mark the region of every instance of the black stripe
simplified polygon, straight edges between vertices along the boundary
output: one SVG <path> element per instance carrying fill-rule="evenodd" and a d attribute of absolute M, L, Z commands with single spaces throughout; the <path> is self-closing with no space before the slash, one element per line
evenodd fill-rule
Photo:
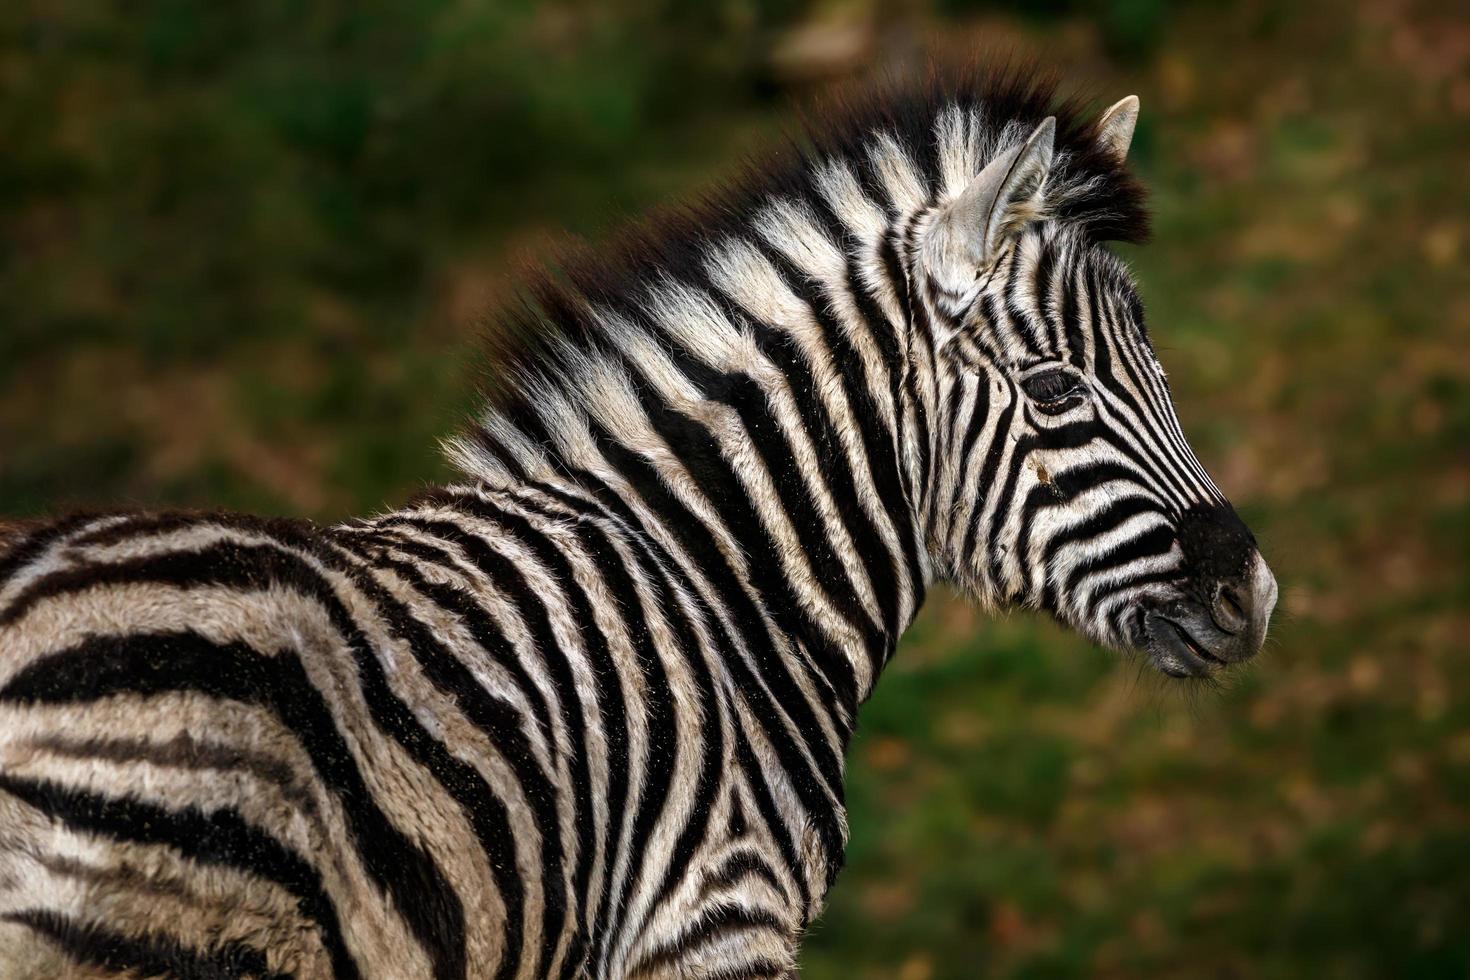
<path fill-rule="evenodd" d="M 563 975 L 571 975 L 588 964 L 595 964 L 606 940 L 608 913 L 618 883 L 613 876 L 623 850 L 623 832 L 628 808 L 642 788 L 668 776 L 674 766 L 672 760 L 660 759 L 657 770 L 650 768 L 642 781 L 630 781 L 628 706 L 607 639 L 595 617 L 589 597 L 577 580 L 561 549 L 520 516 L 493 506 L 481 497 L 444 492 L 432 501 L 439 506 L 498 521 L 506 532 L 517 536 L 558 579 L 592 663 L 608 749 L 608 827 L 600 836 L 604 839 L 602 892 L 595 907 L 586 893 L 581 896 L 585 940 L 569 951 L 564 961 Z M 659 680 L 650 676 L 657 668 L 655 663 L 641 658 L 638 663 L 647 684 L 657 690 Z M 535 501 L 520 499 L 520 505 L 558 520 L 562 515 Z M 674 744 L 671 740 L 653 743 L 654 755 Z M 590 852 L 594 843 L 588 840 L 581 845 Z M 637 634 L 646 644 L 647 630 Z M 599 572 L 609 566 L 599 560 Z"/>
<path fill-rule="evenodd" d="M 713 678 L 701 652 L 702 646 L 662 566 L 630 541 L 631 552 L 644 580 L 655 586 L 655 597 L 666 621 L 675 631 L 679 651 L 693 674 L 704 725 L 699 731 L 702 757 L 698 784 L 694 793 L 695 805 L 669 854 L 668 865 L 656 896 L 633 933 L 642 934 L 648 921 L 688 873 L 688 865 L 706 829 L 716 784 L 724 773 L 722 763 L 724 755 L 723 725 L 727 707 L 717 699 Z M 623 563 L 606 533 L 581 522 L 573 531 L 604 572 L 604 579 L 624 610 L 640 608 L 641 602 L 632 579 L 622 569 Z M 651 756 L 644 784 L 660 781 L 659 802 L 666 795 L 668 778 L 672 775 L 673 764 Z M 634 841 L 647 841 L 657 815 L 650 806 L 640 810 L 639 818 L 646 826 L 635 825 Z M 628 882 L 640 880 L 648 851 L 639 846 L 637 871 L 628 874 Z M 677 729 L 666 733 L 671 745 L 677 745 Z M 639 635 L 647 637 L 646 627 Z"/>
<path fill-rule="evenodd" d="M 1000 538 L 1016 498 L 1016 487 L 1033 451 L 1054 451 L 1080 448 L 1093 441 L 1098 433 L 1096 427 L 1090 423 L 1077 423 L 1054 426 L 1038 422 L 1032 415 L 1028 404 L 1026 410 L 1030 432 L 1013 443 L 1010 460 L 1003 482 L 998 491 L 991 494 L 997 503 L 989 529 L 986 548 L 993 579 L 998 585 L 1002 576 L 1005 553 Z M 1018 560 L 1024 562 L 1024 555 L 1019 555 Z M 1030 501 L 1022 501 L 1023 507 Z"/>
<path fill-rule="evenodd" d="M 807 618 L 800 606 L 792 601 L 767 602 L 763 607 L 779 627 L 784 649 L 778 649 L 769 634 L 762 614 L 708 526 L 668 490 L 658 472 L 640 456 L 597 427 L 593 433 L 610 461 L 617 466 L 679 539 L 686 553 L 696 560 L 716 584 L 722 598 L 746 627 L 746 637 L 763 684 L 750 683 L 744 695 L 764 699 L 764 686 L 802 732 L 829 794 L 841 798 L 840 747 L 827 742 L 816 716 L 817 708 L 826 708 L 830 714 L 837 705 L 813 705 L 790 674 L 792 638 L 808 636 L 821 647 L 829 644 L 823 632 L 802 627 Z M 685 467 L 709 502 L 740 508 L 743 527 L 757 521 L 742 491 L 723 492 L 734 478 L 706 429 L 700 424 L 646 397 L 643 404 L 654 426 L 672 447 L 685 449 Z M 770 596 L 784 598 L 791 586 L 771 567 L 777 556 L 769 554 L 747 564 L 751 579 Z M 839 723 L 836 728 L 845 738 L 848 727 Z M 690 450 L 697 453 L 698 464 L 689 459 Z"/>
<path fill-rule="evenodd" d="M 1088 280 L 1084 277 L 1079 285 L 1077 276 L 1067 275 L 1061 282 L 1060 286 L 1063 297 L 1063 304 L 1061 312 L 1061 325 L 1064 331 L 1070 352 L 1069 362 L 1081 371 L 1086 371 L 1086 346 L 1077 294 L 1079 288 L 1087 288 Z M 1089 302 L 1095 303 L 1095 298 L 1090 297 Z"/>
<path fill-rule="evenodd" d="M 645 544 L 667 583 L 670 577 L 685 594 L 699 602 L 700 593 L 688 576 L 657 541 L 647 533 L 641 520 L 618 494 L 592 474 L 581 471 L 574 474 L 575 479 L 595 493 L 599 512 Z M 764 780 L 749 785 L 757 807 L 769 823 L 771 836 L 792 874 L 798 890 L 803 909 L 807 908 L 811 898 L 793 840 L 780 818 Z M 712 610 L 703 607 L 708 631 L 717 646 L 722 663 L 733 665 L 743 658 L 735 648 Z M 557 488 L 542 484 L 537 488 L 578 511 L 587 507 L 588 503 Z M 753 758 L 740 727 L 733 726 L 738 758 L 741 744 L 746 754 Z M 773 713 L 761 716 L 779 724 Z"/>
<path fill-rule="evenodd" d="M 569 899 L 563 875 L 564 853 L 558 818 L 558 794 L 553 776 L 543 771 L 525 731 L 525 719 L 513 704 L 487 690 L 448 648 L 426 661 L 417 648 L 430 628 L 407 607 L 398 622 L 432 682 L 447 695 L 504 758 L 533 813 L 539 834 L 544 896 L 541 933 L 543 961 L 548 963 L 554 954 L 569 906 L 582 891 L 574 891 Z M 398 575 L 426 600 L 458 617 L 473 639 L 494 660 L 505 668 L 531 705 L 552 754 L 557 748 L 545 698 L 521 665 L 514 646 L 469 592 L 427 580 L 415 567 L 383 554 L 376 556 L 373 563 Z M 441 550 L 423 546 L 410 539 L 393 538 L 392 544 L 422 561 L 449 564 Z M 379 524 L 392 527 L 417 524 L 406 517 L 387 518 Z M 506 931 L 518 936 L 522 925 L 518 911 Z M 574 732 L 563 718 L 573 744 L 581 742 L 580 727 Z M 515 854 L 505 849 L 492 860 L 513 860 Z M 585 752 L 572 749 L 572 763 L 580 757 L 585 768 Z M 518 876 L 512 888 L 524 891 Z"/>
<path fill-rule="evenodd" d="M 686 653 L 685 660 L 693 675 L 700 704 L 700 714 L 704 721 L 698 733 L 702 751 L 701 767 L 694 795 L 695 802 L 670 853 L 664 876 L 637 930 L 640 935 L 646 930 L 648 922 L 664 902 L 671 897 L 689 874 L 689 867 L 698 846 L 704 839 L 720 781 L 726 774 L 724 728 L 729 711 L 728 704 L 717 696 L 715 681 L 701 651 L 702 646 L 666 574 L 641 551 L 635 550 L 634 554 L 645 578 L 652 578 L 652 572 L 658 572 L 662 587 L 659 594 L 663 601 L 665 619 L 673 625 L 679 646 Z M 707 631 L 718 629 L 712 615 L 706 614 L 703 620 Z"/>
<path fill-rule="evenodd" d="M 647 855 L 645 846 L 665 807 L 677 761 L 679 735 L 671 690 L 660 653 L 649 628 L 643 593 L 622 568 L 624 563 L 604 532 L 579 523 L 574 532 L 598 569 L 617 602 L 648 689 L 641 701 L 645 712 L 648 746 L 638 805 L 632 822 L 629 872 L 618 883 L 622 892 L 608 919 L 603 921 L 604 931 L 593 939 L 602 959 L 612 950 L 607 937 L 616 935 L 627 910 L 625 895 L 640 878 Z M 463 502 L 473 512 L 486 505 L 481 500 Z M 663 600 L 666 613 L 674 598 L 655 595 L 655 601 Z M 691 660 L 696 659 L 696 647 L 684 650 Z M 601 905 L 606 908 L 609 888 Z"/>
<path fill-rule="evenodd" d="M 686 554 L 699 563 L 733 613 L 762 680 L 758 681 L 743 657 L 733 656 L 726 664 L 735 676 L 741 697 L 748 701 L 757 717 L 769 719 L 768 732 L 784 769 L 791 775 L 793 785 L 830 852 L 841 852 L 841 836 L 835 819 L 834 804 L 840 806 L 842 798 L 839 747 L 829 743 L 808 699 L 796 686 L 787 669 L 787 658 L 768 640 L 761 616 L 704 524 L 669 491 L 651 465 L 599 429 L 593 433 L 608 460 L 622 473 L 680 542 Z M 791 720 L 818 769 L 814 773 L 783 721 L 783 715 Z"/>
<path fill-rule="evenodd" d="M 992 499 L 993 484 L 1004 454 L 1017 404 L 1018 395 L 1013 385 L 1005 384 L 1005 390 L 1011 396 L 1002 409 L 984 449 L 982 470 L 974 486 L 976 492 L 974 510 L 965 535 L 963 549 L 957 557 L 960 562 L 972 562 L 976 557 L 977 538 L 984 518 L 987 503 Z M 961 492 L 967 492 L 969 488 L 962 488 Z"/>
<path fill-rule="evenodd" d="M 22 567 L 36 558 L 49 546 L 69 533 L 84 525 L 107 515 L 87 514 L 76 514 L 30 529 L 4 551 L 0 551 L 0 585 L 2 585 Z"/>
<path fill-rule="evenodd" d="M 564 962 L 563 975 L 569 975 L 596 954 L 589 947 L 605 917 L 612 890 L 610 876 L 621 852 L 623 827 L 630 792 L 627 706 L 620 675 L 601 627 L 595 617 L 591 599 L 579 582 L 562 549 L 520 515 L 491 505 L 484 498 L 444 494 L 436 502 L 496 523 L 503 532 L 521 542 L 557 582 L 586 649 L 595 682 L 602 729 L 607 744 L 609 781 L 606 802 L 609 826 L 603 836 L 608 844 L 603 856 L 604 888 L 595 912 L 586 889 L 586 879 L 579 869 L 578 894 L 583 907 L 582 934 L 574 938 Z M 590 837 L 581 840 L 582 853 L 589 862 L 595 843 Z"/>
<path fill-rule="evenodd" d="M 701 910 L 697 923 L 676 938 L 654 949 L 640 960 L 629 972 L 633 975 L 654 974 L 685 962 L 686 958 L 700 947 L 735 934 L 762 931 L 775 932 L 785 937 L 789 931 L 783 922 L 770 912 L 727 903 L 719 903 Z"/>
<path fill-rule="evenodd" d="M 855 165 L 851 169 L 865 197 L 884 213 L 886 221 L 890 222 L 898 215 L 898 210 L 888 195 L 887 187 L 878 170 L 875 155 L 865 154 L 855 161 Z"/>
<path fill-rule="evenodd" d="M 982 375 L 969 380 L 973 383 L 976 393 L 973 408 L 956 458 L 959 462 L 958 469 L 956 492 L 968 493 L 966 476 L 970 468 L 970 462 L 976 442 L 990 422 L 990 406 L 991 383 L 988 376 Z M 977 506 L 983 503 L 983 499 L 978 499 L 974 502 Z M 953 387 L 957 390 L 961 387 L 957 384 Z"/>
<path fill-rule="evenodd" d="M 647 387 L 639 387 L 640 402 L 656 430 L 672 447 L 706 499 L 718 508 L 721 519 L 752 559 L 747 564 L 750 582 L 761 592 L 767 610 L 787 632 L 806 638 L 819 654 L 823 683 L 841 698 L 842 707 L 851 711 L 857 703 L 851 665 L 784 573 L 784 549 L 778 544 L 734 466 L 726 461 L 717 439 L 703 424 L 673 409 Z M 842 621 L 864 633 L 869 660 L 880 665 L 888 641 L 880 630 L 871 629 L 869 617 L 858 600 L 851 579 L 837 557 L 822 520 L 805 490 L 805 478 L 776 422 L 770 416 L 765 393 L 746 374 L 719 374 L 688 358 L 680 365 L 710 400 L 732 407 L 741 418 L 746 436 L 764 468 L 800 541 L 802 553 L 812 564 L 818 586 L 836 608 Z"/>
<path fill-rule="evenodd" d="M 799 857 L 796 842 L 781 807 L 776 802 L 771 792 L 768 776 L 754 752 L 747 734 L 739 724 L 733 727 L 736 760 L 747 788 L 754 800 L 757 814 L 765 825 L 769 836 L 775 842 L 789 874 L 795 883 L 802 900 L 803 926 L 809 913 L 813 892 L 808 884 L 807 875 L 811 868 L 804 856 Z M 839 838 L 839 846 L 827 850 L 826 880 L 815 897 L 821 897 L 831 886 L 844 861 L 845 850 Z M 795 818 L 799 821 L 801 816 L 795 813 Z"/>
<path fill-rule="evenodd" d="M 312 866 L 267 833 L 249 824 L 233 809 L 222 809 L 207 813 L 197 808 L 174 810 L 128 798 L 112 798 L 40 780 L 32 780 L 0 773 L 0 788 L 69 828 L 115 839 L 170 847 L 197 863 L 238 869 L 275 883 L 296 897 L 300 913 L 317 924 L 320 939 L 332 962 L 335 976 L 344 980 L 361 976 L 345 945 L 333 903 L 324 890 L 320 876 Z"/>
<path fill-rule="evenodd" d="M 912 514 L 905 507 L 906 498 L 895 431 L 883 428 L 884 413 L 880 411 L 867 384 L 868 372 L 864 361 L 851 344 L 830 310 L 821 289 L 781 253 L 763 241 L 752 242 L 797 297 L 803 301 L 822 333 L 826 347 L 834 357 L 836 372 L 855 427 L 862 440 L 869 470 L 867 483 L 875 488 L 897 538 L 904 548 L 913 581 L 920 581 Z"/>
<path fill-rule="evenodd" d="M 916 376 L 911 360 L 913 354 L 895 349 L 890 365 L 891 381 L 891 399 L 900 418 L 895 440 L 896 452 L 906 445 L 916 445 L 918 453 L 917 471 L 921 480 L 930 472 L 933 440 L 928 412 L 923 399 L 909 389 Z M 901 262 L 891 234 L 884 234 L 877 252 L 900 305 L 906 336 L 912 346 L 916 341 L 927 349 L 929 339 L 925 331 L 917 329 L 911 302 L 909 280 Z M 864 295 L 865 303 L 859 307 L 867 316 L 869 307 L 873 316 L 880 316 L 876 301 L 862 284 L 862 280 L 849 255 L 848 276 L 854 293 Z M 902 412 L 906 400 L 914 412 L 914 432 L 908 432 Z M 911 508 L 918 493 L 904 473 L 905 485 Z M 914 582 L 921 582 L 923 577 L 916 566 L 910 570 Z M 894 630 L 894 635 L 908 624 L 899 624 Z M 874 333 L 883 333 L 875 328 Z"/>
<path fill-rule="evenodd" d="M 824 478 L 836 510 L 862 561 L 877 599 L 884 626 L 890 636 L 896 636 L 903 624 L 897 622 L 898 589 L 890 553 L 863 505 L 858 494 L 854 460 L 849 456 L 824 401 L 817 396 L 813 384 L 797 380 L 812 377 L 812 369 L 806 362 L 806 353 L 788 332 L 768 324 L 739 307 L 733 299 L 716 288 L 711 295 L 732 322 L 748 327 L 761 353 L 775 365 L 785 379 L 803 427 L 819 453 L 821 473 L 815 478 Z"/>
<path fill-rule="evenodd" d="M 1059 320 L 1058 311 L 1052 299 L 1053 288 L 1052 275 L 1055 268 L 1058 246 L 1055 238 L 1046 238 L 1040 242 L 1038 257 L 1030 272 L 1030 278 L 1040 320 L 1047 330 L 1048 336 L 1055 351 L 1060 352 L 1064 349 L 1064 330 Z"/>
<path fill-rule="evenodd" d="M 531 633 L 559 694 L 563 725 L 572 744 L 573 823 L 579 846 L 573 877 L 572 901 L 586 901 L 595 846 L 587 725 L 568 655 L 553 633 L 546 604 L 513 562 L 486 544 L 480 537 L 448 521 L 415 515 L 385 519 L 384 524 L 403 524 L 455 544 L 506 594 Z M 578 613 L 578 622 L 596 684 L 593 692 L 603 719 L 602 730 L 619 729 L 619 736 L 610 736 L 610 746 L 626 744 L 621 691 L 616 669 L 584 595 L 576 587 L 571 570 L 564 557 L 524 520 L 476 497 L 456 501 L 457 506 L 525 544 L 543 565 L 553 569 Z M 568 944 L 565 966 L 578 960 L 585 948 L 587 933 L 585 914 L 578 921 Z M 561 927 L 544 936 L 546 962 L 549 968 Z M 626 747 L 620 761 L 611 758 L 608 763 L 624 770 L 615 778 L 626 779 Z M 612 719 L 607 718 L 608 705 L 615 700 L 617 705 Z M 619 825 L 622 799 L 617 799 Z"/>
<path fill-rule="evenodd" d="M 77 547 L 98 547 L 116 545 L 130 538 L 140 538 L 165 532 L 206 525 L 209 518 L 201 513 L 179 512 L 154 513 L 139 512 L 119 515 L 122 519 L 113 521 L 103 526 L 82 531 L 71 538 L 66 544 Z M 229 515 L 223 515 L 227 522 Z"/>
<path fill-rule="evenodd" d="M 614 596 L 641 671 L 646 691 L 639 701 L 647 715 L 648 749 L 643 777 L 637 784 L 639 802 L 630 837 L 638 850 L 632 859 L 640 866 L 647 853 L 642 849 L 661 813 L 676 765 L 676 754 L 679 741 L 670 687 L 646 620 L 642 593 L 623 570 L 623 560 L 604 533 L 580 522 L 571 530 Z M 586 960 L 594 964 L 608 951 L 607 936 L 616 931 L 616 923 L 608 912 L 615 890 L 637 880 L 640 873 L 632 871 L 621 881 L 612 880 L 617 855 L 621 850 L 621 835 L 614 834 L 615 850 L 605 860 L 607 879 L 594 921 L 599 928 L 591 937 Z M 435 496 L 428 502 L 523 532 L 534 532 L 529 522 L 481 497 L 447 491 Z M 519 497 L 519 504 L 560 520 L 565 516 L 536 502 Z M 660 591 L 655 580 L 648 578 L 657 600 L 666 606 L 672 601 L 672 591 Z M 586 513 L 586 502 L 555 495 L 581 513 Z M 588 606 L 586 610 L 590 634 L 601 636 Z M 612 907 L 621 914 L 622 902 Z M 609 657 L 607 669 L 614 669 Z M 626 768 L 626 747 L 622 754 Z"/>
<path fill-rule="evenodd" d="M 271 970 L 262 951 L 240 942 L 220 942 L 206 949 L 190 949 L 171 937 L 155 934 L 131 936 L 44 909 L 28 909 L 0 915 L 0 919 L 21 924 L 46 937 L 78 964 L 106 969 L 113 972 L 149 976 L 166 976 L 180 980 L 291 980 L 289 975 Z"/>
<path fill-rule="evenodd" d="M 1041 330 L 1037 330 L 1038 323 L 1029 310 L 1022 306 L 1018 295 L 1019 287 L 1023 277 L 1018 274 L 1018 268 L 1021 262 L 1023 250 L 1019 241 L 1012 245 L 1003 277 L 1003 303 L 1007 318 L 1015 334 L 1030 353 L 1039 358 L 1046 358 L 1050 352 L 1045 347 L 1050 338 L 1045 323 L 1040 324 Z"/>
<path fill-rule="evenodd" d="M 1096 346 L 1100 349 L 1110 348 L 1118 353 L 1117 361 L 1142 398 L 1149 399 L 1150 387 L 1144 383 L 1135 367 L 1130 347 L 1120 331 L 1132 329 L 1126 326 L 1120 328 L 1113 316 L 1113 305 L 1105 303 L 1095 324 Z M 1139 441 L 1146 446 L 1165 446 L 1169 440 L 1156 426 L 1158 412 L 1153 404 L 1142 405 L 1120 384 L 1107 385 L 1105 379 L 1119 377 L 1110 370 L 1105 375 L 1100 367 L 1095 373 L 1103 380 L 1107 390 L 1116 400 L 1128 407 L 1135 418 L 1145 431 L 1145 437 Z M 1183 474 L 1174 467 L 1156 468 L 1152 459 L 1139 462 L 1159 484 L 1172 490 L 1183 500 L 1190 497 Z M 1091 281 L 1091 288 L 1099 294 L 1104 291 L 1098 273 L 1095 269 Z M 1092 312 L 1100 313 L 1095 303 Z M 1109 369 L 1113 361 L 1109 358 Z"/>
<path fill-rule="evenodd" d="M 731 855 L 715 869 L 705 873 L 701 887 L 701 894 L 728 888 L 749 877 L 757 877 L 766 882 L 784 901 L 789 899 L 788 893 L 776 873 L 759 853 L 748 850 L 740 850 Z"/>
<path fill-rule="evenodd" d="M 393 633 L 402 639 L 427 679 L 483 732 L 508 763 L 538 820 L 543 883 L 542 947 L 535 955 L 541 957 L 557 942 L 567 911 L 567 897 L 562 868 L 564 856 L 558 820 L 558 791 L 551 777 L 543 771 L 518 723 L 519 713 L 508 703 L 490 694 L 467 668 L 406 605 L 391 596 L 381 584 L 363 575 L 357 583 L 372 599 Z M 507 807 L 478 769 L 454 755 L 453 778 L 441 781 L 466 811 L 491 864 L 508 909 L 504 954 L 497 977 L 509 977 L 517 971 L 522 942 L 524 889 L 509 842 L 514 840 L 505 817 Z M 445 602 L 456 602 L 456 596 L 439 592 Z M 497 638 L 488 631 L 482 635 L 493 645 Z M 501 649 L 510 649 L 508 642 L 500 637 Z M 400 564 L 393 571 L 403 573 L 407 567 Z M 490 810 L 484 815 L 478 811 L 482 805 Z M 389 558 L 378 561 L 389 567 Z M 477 625 L 489 626 L 488 618 Z"/>
<path fill-rule="evenodd" d="M 1170 526 L 1157 525 L 1142 534 L 1117 543 L 1106 550 L 1090 554 L 1070 570 L 1061 586 L 1063 596 L 1071 596 L 1083 579 L 1099 572 L 1120 568 L 1145 558 L 1155 557 L 1168 553 L 1175 543 L 1175 533 Z M 1109 592 L 1116 593 L 1119 589 L 1109 585 Z"/>
<path fill-rule="evenodd" d="M 55 573 L 33 583 L 0 619 L 14 618 L 41 598 L 99 586 L 152 582 L 181 588 L 215 586 L 259 592 L 272 586 L 290 588 L 319 603 L 350 650 L 357 667 L 361 689 L 375 723 L 397 740 L 423 768 L 434 774 L 466 812 L 488 854 L 494 854 L 509 836 L 504 810 L 478 773 L 428 734 L 412 712 L 393 692 L 379 659 L 330 584 L 297 555 L 270 545 L 246 545 L 225 541 L 200 551 L 168 553 Z M 379 815 L 356 836 L 363 861 L 378 882 L 394 897 L 395 903 L 436 962 L 436 976 L 462 977 L 465 967 L 463 912 L 458 898 L 427 854 L 412 848 L 395 850 L 377 836 L 392 827 Z M 345 559 L 295 524 L 236 517 L 233 525 L 259 533 L 272 533 L 292 544 L 311 549 L 322 559 L 345 568 Z M 314 695 L 315 718 L 308 712 L 292 713 L 287 722 L 293 731 L 330 721 L 331 715 L 318 695 Z M 367 583 L 381 607 L 398 608 L 371 579 Z M 520 882 L 512 877 L 506 884 L 512 890 L 506 904 L 512 904 Z M 268 678 L 274 676 L 274 669 L 259 671 Z M 348 786 L 333 786 L 343 796 Z M 355 811 L 344 798 L 348 814 Z M 313 756 L 320 770 L 324 761 Z M 361 800 L 371 799 L 364 788 Z M 283 705 L 275 708 L 285 718 Z M 194 636 L 189 643 L 205 642 Z"/>
<path fill-rule="evenodd" d="M 1074 543 L 1114 529 L 1130 518 L 1146 512 L 1163 513 L 1151 497 L 1133 494 L 1107 500 L 1099 510 L 1063 530 L 1056 532 L 1045 541 L 1041 558 L 1033 566 L 1046 574 L 1061 549 Z M 1022 509 L 1023 515 L 1017 546 L 1018 558 L 1024 563 L 1029 553 L 1036 518 L 1043 512 L 1069 503 L 1074 499 L 1059 493 L 1054 482 L 1035 486 L 1029 493 Z"/>

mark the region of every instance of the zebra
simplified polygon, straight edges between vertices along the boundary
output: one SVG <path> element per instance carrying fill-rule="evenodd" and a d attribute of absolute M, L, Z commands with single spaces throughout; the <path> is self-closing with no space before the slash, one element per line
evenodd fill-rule
<path fill-rule="evenodd" d="M 489 342 L 495 373 L 477 417 L 445 445 L 461 476 L 383 515 L 331 525 L 226 513 L 95 512 L 48 519 L 0 535 L 0 976 L 38 977 L 465 978 L 794 978 L 799 945 L 841 868 L 845 843 L 844 756 L 862 705 L 934 583 L 946 582 L 985 607 L 1042 610 L 1104 647 L 1138 652 L 1165 674 L 1207 681 L 1262 648 L 1277 586 L 1253 538 L 1184 440 L 1132 277 L 1108 244 L 1145 239 L 1145 193 L 1125 165 L 1140 105 L 1131 95 L 1095 118 L 1037 70 L 935 72 L 829 107 L 807 136 L 726 188 L 592 250 L 562 256 Z"/>

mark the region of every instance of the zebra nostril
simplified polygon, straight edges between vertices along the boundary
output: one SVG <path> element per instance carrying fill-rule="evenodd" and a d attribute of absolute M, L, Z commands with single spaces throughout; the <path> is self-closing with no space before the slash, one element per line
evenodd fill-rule
<path fill-rule="evenodd" d="M 1248 625 L 1250 618 L 1238 592 L 1232 586 L 1222 585 L 1218 590 L 1215 601 L 1212 605 L 1212 617 L 1219 628 L 1226 633 L 1237 634 Z"/>

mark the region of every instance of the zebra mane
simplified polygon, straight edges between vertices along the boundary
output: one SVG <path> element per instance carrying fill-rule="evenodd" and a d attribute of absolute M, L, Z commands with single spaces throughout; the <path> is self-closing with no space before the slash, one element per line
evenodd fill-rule
<path fill-rule="evenodd" d="M 803 112 L 801 132 L 787 137 L 762 157 L 747 161 L 729 181 L 619 230 L 599 246 L 563 243 L 548 264 L 527 269 L 516 303 L 490 318 L 482 350 L 481 413 L 467 431 L 446 446 L 460 468 L 480 475 L 506 461 L 505 446 L 495 445 L 488 430 L 504 423 L 533 435 L 545 422 L 536 397 L 587 363 L 586 357 L 620 356 L 620 332 L 608 329 L 608 314 L 634 324 L 647 322 L 651 292 L 671 285 L 701 287 L 712 246 L 724 240 L 752 237 L 755 218 L 772 201 L 809 202 L 819 199 L 822 170 L 835 162 L 849 167 L 872 202 L 892 215 L 892 207 L 873 153 L 878 146 L 898 147 L 930 197 L 955 193 L 1002 147 L 1023 137 L 1048 115 L 1056 116 L 1055 159 L 1047 184 L 1047 217 L 1077 229 L 1089 241 L 1143 242 L 1149 233 L 1144 187 L 1098 142 L 1100 113 L 1083 98 L 1058 96 L 1059 76 L 1031 62 L 930 69 L 834 95 Z M 944 153 L 945 141 L 964 143 L 964 173 L 955 173 L 955 153 Z"/>

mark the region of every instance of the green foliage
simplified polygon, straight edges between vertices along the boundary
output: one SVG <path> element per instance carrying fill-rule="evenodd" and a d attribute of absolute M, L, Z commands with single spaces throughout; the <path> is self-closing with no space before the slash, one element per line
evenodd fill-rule
<path fill-rule="evenodd" d="M 0 208 L 21 231 L 38 234 L 0 280 L 0 360 L 11 362 L 43 344 L 124 338 L 157 358 L 220 356 L 240 335 L 288 334 L 306 327 L 312 291 L 340 294 L 346 302 L 411 303 L 424 289 L 425 238 L 443 243 L 538 209 L 556 210 L 557 178 L 612 174 L 650 130 L 672 115 L 726 109 L 750 89 L 741 42 L 777 19 L 753 8 L 742 23 L 724 24 L 723 58 L 684 55 L 683 32 L 709 26 L 717 5 L 666 3 L 641 6 L 620 17 L 590 6 L 388 0 L 306 6 L 274 0 L 242 5 L 153 0 L 125 6 L 9 4 L 0 17 L 13 80 L 0 107 L 9 150 L 0 166 Z M 408 311 L 400 305 L 391 329 L 406 330 Z"/>
<path fill-rule="evenodd" d="M 1123 58 L 1136 57 L 1154 52 L 1163 37 L 1168 10 L 1183 4 L 1166 4 L 1164 0 L 1106 0 L 1100 3 L 1081 0 L 1024 0 L 1020 3 L 1001 0 L 939 0 L 937 6 L 940 11 L 951 16 L 979 13 L 1010 13 L 1053 28 L 1070 20 L 1089 18 L 1095 23 L 1110 53 Z"/>

